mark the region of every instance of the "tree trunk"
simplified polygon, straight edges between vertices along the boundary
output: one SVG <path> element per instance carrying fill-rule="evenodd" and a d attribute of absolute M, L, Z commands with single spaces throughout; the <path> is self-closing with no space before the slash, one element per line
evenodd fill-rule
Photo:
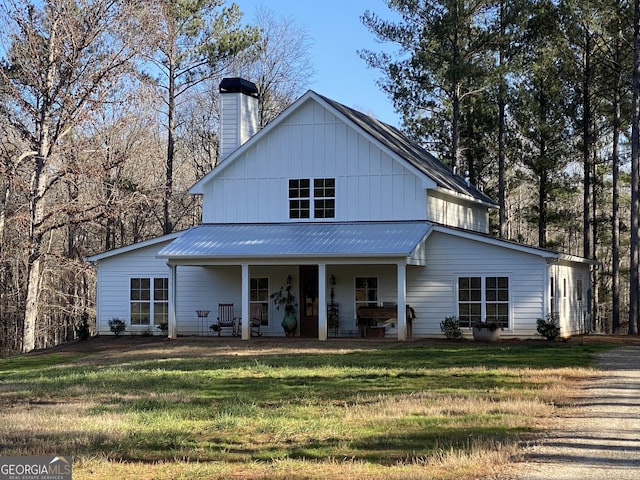
<path fill-rule="evenodd" d="M 590 207 L 591 203 L 590 199 L 591 191 L 591 137 L 590 130 L 591 118 L 591 104 L 590 99 L 591 77 L 591 67 L 590 36 L 588 31 L 585 26 L 585 46 L 583 54 L 583 90 L 582 94 L 583 112 L 582 126 L 584 183 L 583 188 L 583 257 L 590 258 L 591 254 L 590 229 L 591 216 Z M 594 199 L 594 210 L 595 208 L 595 197 Z"/>
<path fill-rule="evenodd" d="M 175 149 L 175 142 L 174 138 L 175 134 L 175 75 L 174 64 L 169 65 L 169 76 L 168 80 L 169 84 L 168 93 L 168 128 L 167 151 L 165 179 L 165 185 L 163 202 L 164 218 L 163 233 L 167 234 L 171 233 L 173 229 L 170 216 L 170 204 L 172 196 L 173 172 L 173 164 Z"/>
<path fill-rule="evenodd" d="M 640 87 L 640 0 L 634 0 L 633 64 L 632 89 L 633 96 L 632 103 L 631 185 L 631 225 L 630 272 L 629 335 L 636 335 L 638 331 L 639 314 L 640 278 L 640 247 L 638 243 L 640 239 L 640 199 L 639 195 L 640 167 L 640 124 L 640 105 L 639 101 Z"/>
<path fill-rule="evenodd" d="M 615 39 L 614 56 L 614 74 L 615 78 L 613 96 L 613 103 L 612 107 L 613 113 L 612 152 L 612 205 L 611 228 L 612 269 L 612 333 L 617 333 L 620 326 L 620 279 L 619 256 L 620 215 L 619 208 L 619 149 L 620 129 L 622 80 L 621 77 L 621 42 L 622 34 L 620 20 L 618 20 L 618 34 Z M 619 11 L 617 19 L 622 18 Z"/>
<path fill-rule="evenodd" d="M 33 178 L 31 196 L 31 217 L 27 281 L 23 332 L 23 341 L 22 352 L 25 353 L 35 349 L 36 339 L 36 326 L 39 314 L 39 296 L 42 278 L 41 273 L 41 255 L 43 234 L 42 233 L 42 223 L 44 219 L 44 194 L 47 176 L 44 170 L 45 166 L 45 159 L 39 154 L 36 158 L 36 167 Z M 48 150 L 48 135 L 43 133 L 40 151 L 44 152 Z"/>
<path fill-rule="evenodd" d="M 44 95 L 41 102 L 36 129 L 37 153 L 34 159 L 34 168 L 31 181 L 30 200 L 30 218 L 28 266 L 23 333 L 22 352 L 26 353 L 34 349 L 36 340 L 36 327 L 39 311 L 39 295 L 41 283 L 41 253 L 43 234 L 43 223 L 45 216 L 45 201 L 44 197 L 48 181 L 47 159 L 49 156 L 51 147 L 50 126 L 52 106 L 49 102 L 54 100 Z M 54 22 L 50 28 L 48 68 L 46 74 L 45 92 L 51 92 L 55 81 L 56 71 L 55 55 L 58 46 L 57 31 L 58 23 Z"/>
<path fill-rule="evenodd" d="M 505 75 L 502 70 L 504 66 L 504 55 L 505 29 L 504 10 L 505 6 L 503 0 L 500 3 L 500 32 L 499 55 L 499 64 L 498 62 L 499 74 L 498 107 L 499 112 L 498 135 L 498 193 L 499 215 L 499 230 L 500 238 L 508 238 L 507 231 L 507 220 L 505 195 L 506 197 L 505 174 L 505 120 L 506 86 Z"/>

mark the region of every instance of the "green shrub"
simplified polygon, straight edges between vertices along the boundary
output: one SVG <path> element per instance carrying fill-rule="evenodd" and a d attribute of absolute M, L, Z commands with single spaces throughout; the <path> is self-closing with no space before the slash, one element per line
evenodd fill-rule
<path fill-rule="evenodd" d="M 118 318 L 114 318 L 110 320 L 109 319 L 108 323 L 110 330 L 118 337 L 123 333 L 125 332 L 126 328 L 126 323 L 122 320 Z"/>
<path fill-rule="evenodd" d="M 454 316 L 446 317 L 440 324 L 441 331 L 442 331 L 447 339 L 451 339 L 453 340 L 462 338 L 462 332 L 461 332 L 458 319 Z"/>
<path fill-rule="evenodd" d="M 557 338 L 560 333 L 560 328 L 558 324 L 557 314 L 548 314 L 545 320 L 541 318 L 537 319 L 537 332 L 548 340 L 553 340 Z"/>

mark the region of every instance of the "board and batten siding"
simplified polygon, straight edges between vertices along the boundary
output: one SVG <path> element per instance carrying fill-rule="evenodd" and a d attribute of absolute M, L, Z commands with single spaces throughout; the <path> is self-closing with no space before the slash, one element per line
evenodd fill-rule
<path fill-rule="evenodd" d="M 457 279 L 461 276 L 509 276 L 510 298 L 510 328 L 503 331 L 503 336 L 534 336 L 536 332 L 536 320 L 544 316 L 544 302 L 545 280 L 547 273 L 546 261 L 538 256 L 446 234 L 435 232 L 426 241 L 426 267 L 409 266 L 407 274 L 407 301 L 415 310 L 417 319 L 414 323 L 413 332 L 414 337 L 431 337 L 441 335 L 440 322 L 450 316 L 457 316 Z"/>
<path fill-rule="evenodd" d="M 356 130 L 345 123 L 315 101 L 310 100 L 250 146 L 244 152 L 203 187 L 203 223 L 276 222 L 289 221 L 288 179 L 309 178 L 336 178 L 336 221 L 426 220 L 425 189 L 436 184 L 418 176 Z"/>

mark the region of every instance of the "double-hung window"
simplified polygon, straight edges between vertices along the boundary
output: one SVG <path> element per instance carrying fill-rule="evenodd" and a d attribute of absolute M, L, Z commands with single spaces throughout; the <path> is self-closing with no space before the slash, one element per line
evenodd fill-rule
<path fill-rule="evenodd" d="M 159 325 L 163 323 L 168 323 L 168 278 L 160 277 L 156 278 L 130 278 L 130 315 L 131 325 Z"/>
<path fill-rule="evenodd" d="M 355 277 L 355 294 L 356 312 L 358 307 L 364 306 L 365 307 L 378 306 L 378 281 L 377 277 Z"/>
<path fill-rule="evenodd" d="M 311 200 L 310 181 L 309 179 L 289 179 L 289 211 L 291 219 L 308 219 L 310 216 L 310 204 Z"/>
<path fill-rule="evenodd" d="M 498 323 L 503 328 L 508 328 L 509 324 L 510 298 L 508 277 L 484 276 L 465 277 L 461 276 L 458 280 L 458 317 L 461 327 L 471 327 L 475 323 L 485 321 Z"/>
<path fill-rule="evenodd" d="M 258 304 L 262 306 L 261 326 L 268 326 L 269 322 L 269 317 L 268 313 L 269 309 L 269 277 L 254 277 L 250 279 L 250 304 Z"/>
<path fill-rule="evenodd" d="M 307 219 L 314 218 L 318 219 L 331 218 L 335 218 L 335 178 L 322 178 L 310 179 L 290 179 L 288 191 L 289 201 L 289 219 Z"/>
<path fill-rule="evenodd" d="M 314 218 L 335 218 L 335 178 L 323 178 L 321 179 L 314 179 Z"/>

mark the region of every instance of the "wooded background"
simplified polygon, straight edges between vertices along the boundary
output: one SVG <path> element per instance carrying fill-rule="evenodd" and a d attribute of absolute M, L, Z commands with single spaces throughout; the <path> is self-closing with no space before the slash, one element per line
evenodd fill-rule
<path fill-rule="evenodd" d="M 260 92 L 260 118 L 262 127 L 305 91 L 314 73 L 309 51 L 310 39 L 303 27 L 261 8 L 255 25 L 247 25 L 236 5 L 219 0 L 51 0 L 40 2 L 0 0 L 3 25 L 0 47 L 0 354 L 43 348 L 75 338 L 78 326 L 85 320 L 94 325 L 95 270 L 83 260 L 86 256 L 199 224 L 200 204 L 186 190 L 217 164 L 218 86 L 222 76 L 241 76 L 255 82 Z M 362 21 L 376 37 L 398 49 L 394 54 L 360 50 L 361 59 L 381 71 L 380 88 L 387 92 L 402 117 L 402 129 L 501 204 L 492 221 L 495 236 L 598 260 L 602 266 L 594 272 L 594 331 L 638 333 L 638 177 L 638 48 L 639 1 L 534 1 L 530 0 L 470 1 L 387 0 L 388 8 L 400 14 L 400 21 L 388 22 L 382 12 L 363 12 Z"/>

